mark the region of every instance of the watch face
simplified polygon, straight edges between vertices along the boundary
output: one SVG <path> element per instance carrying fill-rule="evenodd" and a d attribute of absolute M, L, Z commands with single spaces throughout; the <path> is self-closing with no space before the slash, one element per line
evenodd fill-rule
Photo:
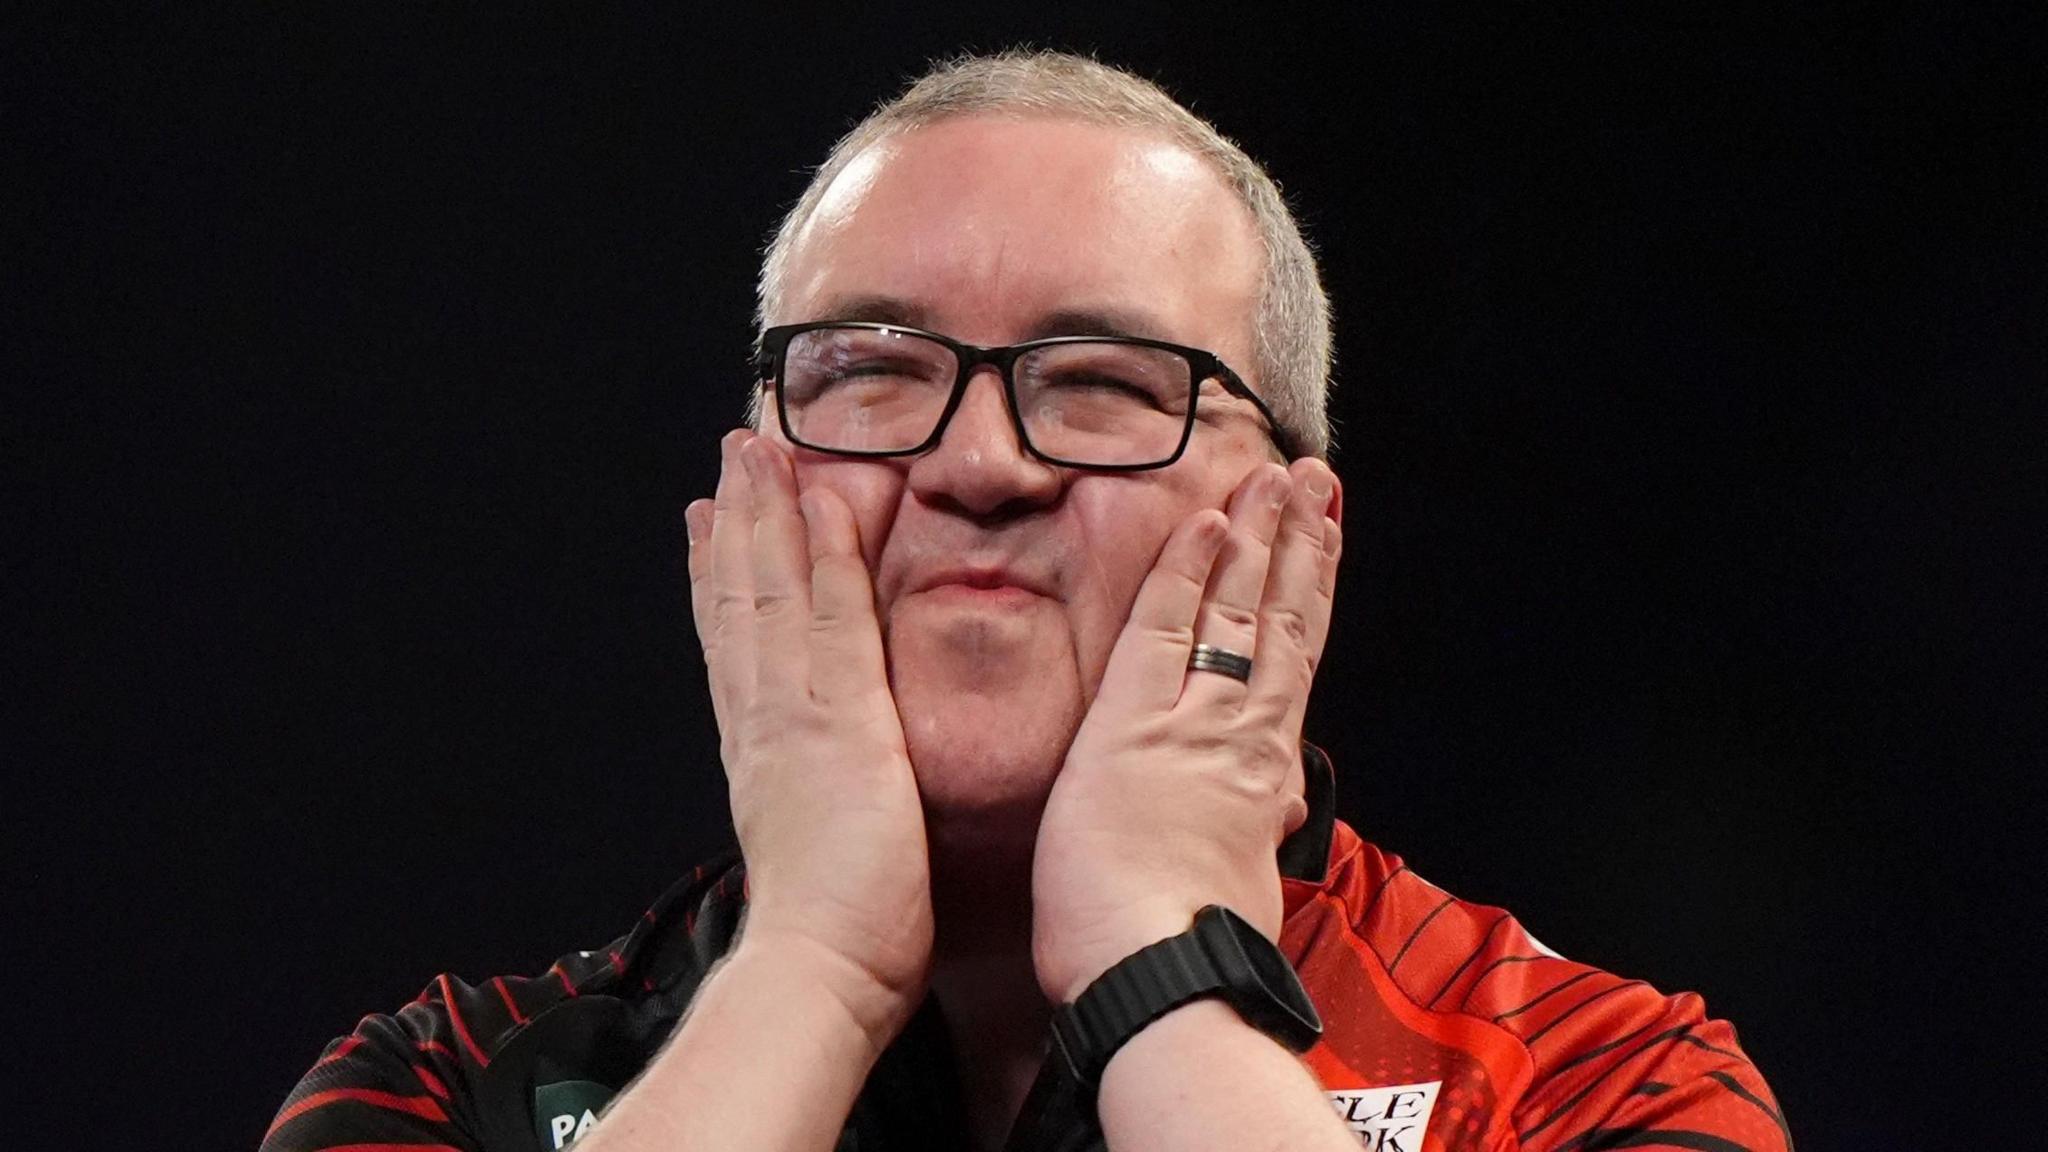
<path fill-rule="evenodd" d="M 1251 924 L 1229 908 L 1212 905 L 1216 919 L 1224 926 L 1237 953 L 1242 957 L 1261 993 L 1260 1004 L 1239 1004 L 1239 1011 L 1260 1017 L 1252 1021 L 1300 1051 L 1312 1046 L 1321 1033 L 1321 1019 L 1292 967 L 1277 947 Z"/>

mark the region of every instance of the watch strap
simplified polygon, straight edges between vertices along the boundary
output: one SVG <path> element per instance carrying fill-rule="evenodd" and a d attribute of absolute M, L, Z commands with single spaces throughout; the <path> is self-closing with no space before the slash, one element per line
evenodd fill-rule
<path fill-rule="evenodd" d="M 1227 989 L 1231 979 L 1203 943 L 1198 913 L 1197 928 L 1148 945 L 1114 965 L 1094 981 L 1073 1004 L 1060 1007 L 1052 1016 L 1054 1044 L 1080 1084 L 1092 1089 L 1115 1051 L 1147 1024 L 1189 1001 Z"/>

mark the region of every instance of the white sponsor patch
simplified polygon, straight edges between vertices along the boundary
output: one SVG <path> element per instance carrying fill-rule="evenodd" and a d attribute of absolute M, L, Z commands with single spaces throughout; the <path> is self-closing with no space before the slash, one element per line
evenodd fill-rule
<path fill-rule="evenodd" d="M 1421 1152 L 1423 1135 L 1431 1116 L 1441 1081 L 1425 1083 L 1336 1091 L 1327 1093 L 1337 1113 L 1359 1137 L 1363 1146 L 1373 1152 Z"/>

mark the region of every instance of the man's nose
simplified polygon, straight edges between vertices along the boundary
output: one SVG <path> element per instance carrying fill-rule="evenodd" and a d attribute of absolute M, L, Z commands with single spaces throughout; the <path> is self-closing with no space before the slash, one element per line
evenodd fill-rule
<path fill-rule="evenodd" d="M 985 366 L 975 371 L 938 445 L 914 460 L 908 476 L 911 489 L 927 502 L 952 503 L 976 518 L 988 517 L 1012 504 L 1020 511 L 1045 504 L 1056 496 L 1063 482 L 1059 469 L 1028 454 L 1009 413 L 1001 379 L 994 368 Z"/>

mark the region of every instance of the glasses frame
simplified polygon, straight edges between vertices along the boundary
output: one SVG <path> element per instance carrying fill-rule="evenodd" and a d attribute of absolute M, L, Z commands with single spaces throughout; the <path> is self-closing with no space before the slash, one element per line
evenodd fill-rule
<path fill-rule="evenodd" d="M 797 445 L 822 453 L 857 458 L 891 458 L 919 455 L 936 447 L 961 403 L 974 372 L 984 364 L 998 369 L 1009 416 L 1020 445 L 1033 457 L 1051 465 L 1102 472 L 1136 472 L 1168 467 L 1182 457 L 1192 436 L 1202 382 L 1215 378 L 1228 394 L 1248 400 L 1265 420 L 1267 435 L 1289 462 L 1299 456 L 1266 403 L 1221 359 L 1207 350 L 1142 337 L 1101 335 L 1049 337 L 1006 346 L 983 347 L 964 343 L 940 334 L 904 325 L 859 321 L 827 320 L 769 327 L 760 334 L 753 362 L 763 384 L 773 384 L 777 417 L 785 434 Z M 1032 441 L 1021 416 L 1012 369 L 1019 357 L 1038 349 L 1078 343 L 1108 343 L 1154 349 L 1177 354 L 1190 365 L 1188 411 L 1172 454 L 1158 461 L 1136 464 L 1091 464 L 1069 460 L 1041 451 Z M 794 433 L 781 384 L 789 345 L 795 336 L 822 329 L 853 329 L 902 334 L 933 341 L 953 352 L 959 366 L 951 392 L 932 432 L 922 443 L 904 449 L 858 450 L 830 448 L 807 442 Z"/>

